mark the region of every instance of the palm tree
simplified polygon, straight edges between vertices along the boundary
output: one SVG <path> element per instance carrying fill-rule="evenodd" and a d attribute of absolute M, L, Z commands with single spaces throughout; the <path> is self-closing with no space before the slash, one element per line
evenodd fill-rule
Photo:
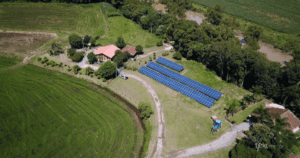
<path fill-rule="evenodd" d="M 272 124 L 271 116 L 268 110 L 269 109 L 265 109 L 262 105 L 260 107 L 256 108 L 253 112 L 260 115 L 257 120 L 258 123 L 262 123 L 267 122 L 267 124 Z"/>

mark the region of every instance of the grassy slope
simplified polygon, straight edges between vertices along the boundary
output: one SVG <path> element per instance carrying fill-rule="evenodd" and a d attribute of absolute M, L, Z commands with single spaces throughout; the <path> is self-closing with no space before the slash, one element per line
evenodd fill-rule
<path fill-rule="evenodd" d="M 130 71 L 130 73 L 137 75 L 148 82 L 154 89 L 157 93 L 163 107 L 166 123 L 166 145 L 163 152 L 166 153 L 176 150 L 190 147 L 206 143 L 215 140 L 227 130 L 229 129 L 230 125 L 224 118 L 226 114 L 225 108 L 227 103 L 235 98 L 242 99 L 243 95 L 248 94 L 249 92 L 222 80 L 209 70 L 205 69 L 203 65 L 194 61 L 180 61 L 179 63 L 185 66 L 184 75 L 218 90 L 220 90 L 223 94 L 222 98 L 215 103 L 210 109 L 183 95 L 157 82 L 152 79 L 137 72 Z M 214 135 L 210 132 L 213 123 L 211 119 L 211 115 L 216 115 L 223 121 L 223 125 L 220 131 Z M 134 64 L 138 67 L 144 65 L 144 60 L 138 59 Z M 156 54 L 157 58 L 161 55 L 162 52 Z M 167 58 L 171 59 L 172 52 Z M 138 64 L 140 60 L 142 61 L 140 66 Z"/>
<path fill-rule="evenodd" d="M 124 104 L 105 90 L 81 80 L 55 71 L 47 70 L 30 65 L 21 67 L 11 71 L 1 72 L 0 79 L 1 84 L 0 97 L 1 102 L 0 107 L 0 125 L 1 129 L 0 138 L 0 147 L 1 155 L 5 157 L 45 157 L 49 156 L 54 157 L 88 157 L 92 156 L 97 157 L 128 157 L 131 153 L 136 156 L 140 149 L 142 143 L 143 133 L 141 129 L 136 127 L 136 123 L 132 116 L 128 113 Z M 6 64 L 0 68 L 8 67 L 13 64 Z M 7 59 L 0 58 L 2 62 Z"/>
<path fill-rule="evenodd" d="M 263 103 L 258 103 L 254 105 L 236 114 L 230 118 L 231 121 L 235 121 L 236 123 L 237 124 L 242 123 L 245 119 L 246 121 L 246 119 L 255 109 L 261 105 L 263 105 Z"/>
<path fill-rule="evenodd" d="M 299 12 L 300 6 L 300 0 L 291 1 L 287 2 L 288 1 L 264 0 L 265 1 L 255 0 L 246 1 L 230 0 L 225 1 L 221 0 L 208 1 L 202 0 L 194 0 L 192 1 L 210 7 L 220 4 L 224 8 L 224 12 L 228 13 L 232 15 L 246 19 L 267 27 L 277 30 L 281 30 L 282 32 L 293 33 L 300 33 L 299 27 L 300 25 L 300 16 Z"/>
<path fill-rule="evenodd" d="M 1 57 L 0 58 L 0 73 L 4 72 L 8 68 L 19 63 L 17 60 L 12 60 L 11 58 Z"/>
<path fill-rule="evenodd" d="M 0 17 L 1 21 L 0 26 L 0 30 L 15 30 L 22 31 L 45 32 L 51 32 L 56 33 L 60 36 L 54 41 L 62 41 L 64 46 L 68 45 L 67 36 L 71 33 L 77 33 L 81 35 L 87 35 L 95 36 L 100 35 L 101 39 L 99 40 L 102 45 L 107 44 L 114 44 L 118 36 L 123 36 L 126 42 L 135 46 L 139 44 L 145 47 L 155 46 L 157 41 L 162 39 L 150 34 L 132 21 L 123 17 L 106 18 L 100 10 L 100 5 L 96 4 L 86 4 L 78 5 L 62 3 L 52 3 L 48 4 L 42 3 L 2 3 L 0 6 Z"/>

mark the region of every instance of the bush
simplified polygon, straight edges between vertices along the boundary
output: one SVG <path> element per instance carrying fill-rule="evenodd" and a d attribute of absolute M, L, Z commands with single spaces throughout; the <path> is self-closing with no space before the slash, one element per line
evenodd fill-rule
<path fill-rule="evenodd" d="M 39 56 L 37 60 L 40 61 L 43 59 L 40 57 Z"/>
<path fill-rule="evenodd" d="M 95 47 L 96 45 L 96 39 L 94 38 L 90 40 L 91 46 L 91 47 Z"/>
<path fill-rule="evenodd" d="M 135 66 L 133 66 L 132 70 L 135 71 L 139 69 Z"/>
<path fill-rule="evenodd" d="M 98 74 L 97 79 L 100 79 L 102 77 L 99 75 Z"/>
<path fill-rule="evenodd" d="M 123 38 L 122 37 L 118 37 L 117 42 L 115 43 L 118 48 L 123 49 L 126 45 L 126 44 Z"/>
<path fill-rule="evenodd" d="M 76 52 L 76 50 L 71 48 L 67 50 L 67 53 L 69 57 L 73 56 Z"/>
<path fill-rule="evenodd" d="M 95 73 L 96 76 L 99 75 L 103 78 L 108 79 L 114 77 L 116 72 L 116 67 L 114 63 L 108 62 L 104 62 L 106 63 L 103 63 L 100 67 Z"/>
<path fill-rule="evenodd" d="M 106 82 L 106 79 L 104 78 L 101 79 L 103 80 L 101 81 Z"/>
<path fill-rule="evenodd" d="M 161 42 L 160 40 L 158 43 L 157 41 L 157 46 L 162 46 L 163 44 L 162 40 Z"/>
<path fill-rule="evenodd" d="M 147 61 L 145 61 L 145 64 L 147 64 Z"/>
<path fill-rule="evenodd" d="M 80 75 L 82 75 L 82 72 L 79 72 Z"/>
<path fill-rule="evenodd" d="M 162 53 L 162 56 L 168 56 L 169 55 L 169 51 L 164 51 L 166 52 Z"/>
<path fill-rule="evenodd" d="M 43 64 L 48 61 L 48 58 L 46 57 L 44 57 L 42 61 L 41 59 L 41 63 Z"/>
<path fill-rule="evenodd" d="M 150 55 L 149 57 L 149 61 L 152 61 L 152 57 Z"/>
<path fill-rule="evenodd" d="M 87 35 L 85 35 L 83 41 L 84 45 L 87 45 L 90 41 L 92 37 Z"/>
<path fill-rule="evenodd" d="M 69 58 L 74 62 L 79 62 L 83 59 L 84 55 L 84 53 L 83 52 L 80 52 L 76 53 L 71 57 Z"/>
<path fill-rule="evenodd" d="M 140 45 L 136 46 L 137 55 L 138 54 L 143 54 L 143 47 Z"/>
<path fill-rule="evenodd" d="M 63 63 L 61 63 L 57 65 L 60 67 L 62 67 Z"/>
<path fill-rule="evenodd" d="M 81 68 L 77 65 L 73 66 L 73 72 L 76 74 L 78 74 L 78 72 Z"/>
<path fill-rule="evenodd" d="M 153 56 L 153 60 L 156 60 L 156 53 L 154 53 Z"/>
<path fill-rule="evenodd" d="M 72 33 L 74 34 L 71 34 L 68 38 L 69 43 L 71 46 L 71 48 L 78 49 L 79 49 L 83 47 L 82 43 L 82 39 L 79 35 Z"/>
<path fill-rule="evenodd" d="M 140 116 L 142 120 L 148 120 L 146 119 L 150 118 L 151 114 L 153 114 L 153 111 L 150 104 L 148 103 L 141 102 L 140 104 L 139 102 L 138 109 L 141 114 L 141 116 Z"/>
<path fill-rule="evenodd" d="M 49 56 L 54 55 L 54 52 L 52 50 L 48 50 Z"/>
<path fill-rule="evenodd" d="M 68 73 L 69 72 L 73 70 L 70 68 L 67 69 Z"/>
<path fill-rule="evenodd" d="M 177 60 L 181 60 L 182 58 L 182 56 L 180 52 L 177 52 L 173 54 L 173 58 Z"/>
<path fill-rule="evenodd" d="M 85 70 L 85 75 L 88 75 L 89 77 L 89 75 L 94 73 L 94 71 L 91 67 L 87 67 Z"/>
<path fill-rule="evenodd" d="M 91 74 L 90 77 L 93 77 L 93 74 Z"/>

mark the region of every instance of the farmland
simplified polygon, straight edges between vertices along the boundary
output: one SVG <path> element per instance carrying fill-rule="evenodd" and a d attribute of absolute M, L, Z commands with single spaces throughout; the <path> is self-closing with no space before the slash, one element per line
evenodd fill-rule
<path fill-rule="evenodd" d="M 102 45 L 107 44 L 114 44 L 118 36 L 123 36 L 126 42 L 135 46 L 140 44 L 145 47 L 150 47 L 156 45 L 156 42 L 161 40 L 160 38 L 150 34 L 132 21 L 121 16 L 108 18 L 101 12 L 100 4 L 85 4 L 79 5 L 63 3 L 52 3 L 48 4 L 42 3 L 0 3 L 0 17 L 1 21 L 0 26 L 0 30 L 30 31 L 35 32 L 44 32 L 55 33 L 59 36 L 54 41 L 61 41 L 63 46 L 68 46 L 67 36 L 72 33 L 76 33 L 83 36 L 83 35 L 100 36 L 100 39 L 96 42 Z M 119 28 L 123 28 L 120 31 Z"/>
<path fill-rule="evenodd" d="M 298 0 L 283 1 L 269 0 L 260 1 L 260 0 L 241 1 L 235 0 L 225 0 L 227 1 L 219 0 L 210 1 L 204 0 L 191 0 L 194 2 L 205 6 L 212 7 L 216 5 L 220 4 L 224 10 L 224 12 L 232 15 L 238 17 L 242 18 L 272 29 L 276 30 L 280 32 L 291 33 L 295 33 L 299 34 L 300 32 L 299 28 L 300 24 L 300 1 Z"/>
<path fill-rule="evenodd" d="M 143 144 L 143 131 L 140 123 L 128 106 L 132 105 L 110 91 L 88 82 L 56 71 L 49 70 L 31 65 L 29 65 L 7 70 L 11 66 L 19 62 L 8 58 L 0 58 L 1 63 L 0 70 L 1 93 L 0 102 L 0 115 L 1 119 L 0 124 L 0 149 L 2 157 L 108 157 L 138 157 L 141 148 Z"/>

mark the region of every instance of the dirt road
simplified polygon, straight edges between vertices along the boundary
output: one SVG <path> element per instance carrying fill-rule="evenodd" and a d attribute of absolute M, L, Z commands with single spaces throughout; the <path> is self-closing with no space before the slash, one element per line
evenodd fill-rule
<path fill-rule="evenodd" d="M 214 141 L 203 145 L 190 148 L 182 150 L 175 152 L 170 153 L 167 155 L 163 157 L 167 158 L 179 158 L 202 154 L 211 151 L 213 151 L 230 146 L 235 140 L 240 131 L 249 130 L 250 125 L 248 124 L 250 123 L 241 123 L 233 128 L 233 129 L 225 133 L 218 139 Z"/>
<path fill-rule="evenodd" d="M 161 156 L 162 151 L 163 147 L 163 141 L 165 133 L 164 128 L 165 130 L 165 123 L 163 111 L 162 107 L 160 103 L 160 101 L 155 91 L 154 90 L 147 82 L 140 78 L 134 75 L 130 74 L 127 73 L 128 77 L 132 78 L 136 80 L 143 85 L 152 96 L 155 103 L 158 119 L 158 137 L 157 141 L 156 148 L 153 155 L 154 158 L 160 158 Z"/>
<path fill-rule="evenodd" d="M 164 48 L 156 51 L 151 52 L 146 54 L 140 55 L 137 56 L 137 60 L 138 59 L 144 58 L 154 53 L 165 50 L 170 50 L 174 47 L 173 46 L 165 44 L 164 43 Z"/>

